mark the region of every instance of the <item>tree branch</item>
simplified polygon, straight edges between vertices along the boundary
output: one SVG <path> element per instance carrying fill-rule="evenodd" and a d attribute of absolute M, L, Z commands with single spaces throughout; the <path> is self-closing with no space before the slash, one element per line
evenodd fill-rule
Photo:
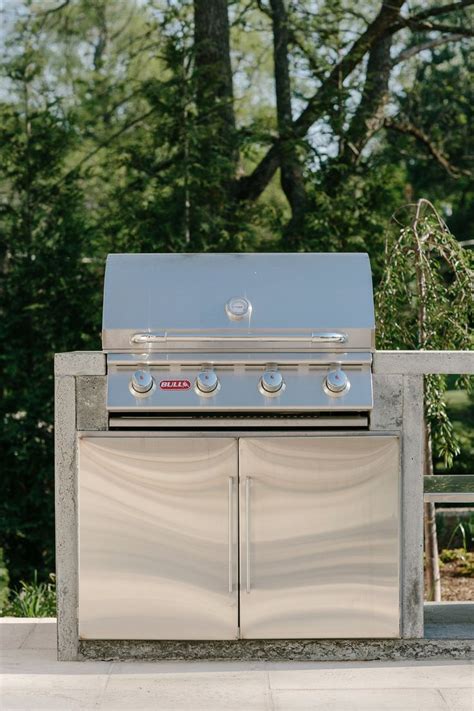
<path fill-rule="evenodd" d="M 47 10 L 36 13 L 38 17 L 39 16 L 43 16 L 43 17 L 54 13 L 59 11 L 68 6 L 70 2 L 70 0 L 63 0 L 65 1 L 55 7 L 51 8 Z"/>
<path fill-rule="evenodd" d="M 117 131 L 112 134 L 105 140 L 97 146 L 85 156 L 72 168 L 68 171 L 55 183 L 54 187 L 56 187 L 63 183 L 67 178 L 73 174 L 100 151 L 105 148 L 117 138 L 131 128 L 145 119 L 158 109 L 155 107 L 126 124 Z"/>
<path fill-rule="evenodd" d="M 416 21 L 412 19 L 407 19 L 407 26 L 411 29 L 426 31 L 437 31 L 455 34 L 462 34 L 463 36 L 470 37 L 474 36 L 474 30 L 457 26 L 436 23 Z"/>
<path fill-rule="evenodd" d="M 460 0 L 460 1 L 451 3 L 447 5 L 428 9 L 420 12 L 410 18 L 416 21 L 425 19 L 436 16 L 443 15 L 463 9 L 472 5 L 474 5 L 474 0 Z"/>
<path fill-rule="evenodd" d="M 463 38 L 466 35 L 460 34 L 452 34 L 448 35 L 445 35 L 418 45 L 408 48 L 400 52 L 392 61 L 392 67 L 411 58 L 416 55 L 426 50 L 432 49 L 446 43 L 457 41 Z"/>
<path fill-rule="evenodd" d="M 384 122 L 384 127 L 402 134 L 413 136 L 420 143 L 424 146 L 431 155 L 448 173 L 452 178 L 459 178 L 462 174 L 468 177 L 472 175 L 470 171 L 462 169 L 452 165 L 449 160 L 440 149 L 436 147 L 426 133 L 421 129 L 407 121 L 398 121 L 386 118 Z"/>
<path fill-rule="evenodd" d="M 369 53 L 365 82 L 361 99 L 345 136 L 346 146 L 342 156 L 347 162 L 356 163 L 364 146 L 374 133 L 382 126 L 384 118 L 384 109 L 388 99 L 389 80 L 392 67 L 391 54 L 392 36 L 383 38 L 372 47 Z"/>
<path fill-rule="evenodd" d="M 331 102 L 332 94 L 362 60 L 366 53 L 378 40 L 382 38 L 398 19 L 400 9 L 403 4 L 404 0 L 383 0 L 381 8 L 377 16 L 361 36 L 357 39 L 343 58 L 333 68 L 318 90 L 308 102 L 306 107 L 294 123 L 293 132 L 295 138 L 302 138 L 313 124 L 326 112 Z M 237 185 L 237 195 L 240 200 L 256 199 L 263 191 L 273 176 L 278 167 L 279 161 L 279 149 L 275 144 L 267 153 L 251 175 L 240 179 Z"/>
<path fill-rule="evenodd" d="M 410 17 L 402 18 L 390 28 L 389 32 L 394 33 L 408 26 L 415 26 L 425 20 L 436 16 L 448 14 L 455 11 L 462 10 L 470 6 L 474 5 L 474 0 L 461 0 L 460 2 L 456 2 L 443 6 L 426 10 L 416 14 Z M 462 28 L 453 28 L 452 31 L 457 32 Z"/>

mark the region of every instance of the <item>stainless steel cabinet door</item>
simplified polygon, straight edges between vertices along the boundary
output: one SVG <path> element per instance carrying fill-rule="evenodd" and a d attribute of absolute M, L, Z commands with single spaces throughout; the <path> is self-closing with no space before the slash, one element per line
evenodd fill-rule
<path fill-rule="evenodd" d="M 386 436 L 322 437 L 271 437 L 240 440 L 241 593 L 240 612 L 241 638 L 331 638 L 398 637 L 399 630 L 399 438 Z"/>
<path fill-rule="evenodd" d="M 220 438 L 83 437 L 79 441 L 79 635 L 85 639 L 229 639 L 238 636 L 238 527 L 237 440 Z"/>

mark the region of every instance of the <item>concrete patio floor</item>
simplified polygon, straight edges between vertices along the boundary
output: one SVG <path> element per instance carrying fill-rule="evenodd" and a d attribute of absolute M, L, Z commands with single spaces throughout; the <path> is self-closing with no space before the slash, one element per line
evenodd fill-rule
<path fill-rule="evenodd" d="M 54 619 L 24 620 L 0 619 L 0 709 L 30 711 L 42 710 L 61 711 L 99 709 L 103 710 L 160 711 L 299 711 L 474 711 L 474 666 L 472 662 L 451 661 L 401 662 L 278 662 L 56 662 L 56 624 Z"/>

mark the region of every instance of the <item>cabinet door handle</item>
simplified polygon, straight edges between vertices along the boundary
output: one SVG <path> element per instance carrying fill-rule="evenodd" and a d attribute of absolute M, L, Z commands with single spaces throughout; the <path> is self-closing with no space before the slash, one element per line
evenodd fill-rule
<path fill-rule="evenodd" d="M 246 518 L 246 593 L 250 593 L 251 588 L 250 573 L 250 490 L 251 478 L 246 476 L 245 483 L 245 496 Z"/>
<path fill-rule="evenodd" d="M 228 480 L 228 589 L 229 593 L 233 593 L 233 477 L 229 477 Z"/>

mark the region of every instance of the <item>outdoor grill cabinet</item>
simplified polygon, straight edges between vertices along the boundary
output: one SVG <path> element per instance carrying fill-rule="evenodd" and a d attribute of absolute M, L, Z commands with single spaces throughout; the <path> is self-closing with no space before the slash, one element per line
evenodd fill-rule
<path fill-rule="evenodd" d="M 374 429 L 373 355 L 376 343 L 371 271 L 368 254 L 248 254 L 112 254 L 107 259 L 104 286 L 102 344 L 106 362 L 103 381 L 86 381 L 85 387 L 104 388 L 100 407 L 107 416 L 91 418 L 93 398 L 84 395 L 77 419 L 78 543 L 78 631 L 80 640 L 226 640 L 395 638 L 400 636 L 400 431 L 396 417 L 393 428 Z M 83 413 L 98 429 L 79 425 Z"/>
<path fill-rule="evenodd" d="M 260 433 L 229 435 L 224 432 L 178 432 L 131 431 L 125 432 L 84 432 L 78 434 L 79 550 L 79 638 L 86 640 L 199 640 L 311 638 L 392 638 L 400 636 L 399 601 L 400 454 L 398 437 L 368 432 Z"/>

